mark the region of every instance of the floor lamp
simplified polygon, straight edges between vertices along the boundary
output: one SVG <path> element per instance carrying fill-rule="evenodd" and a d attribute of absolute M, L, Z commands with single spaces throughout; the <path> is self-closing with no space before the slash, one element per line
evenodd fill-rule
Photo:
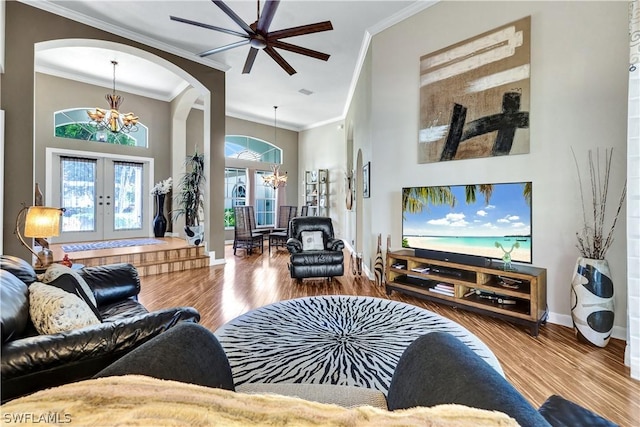
<path fill-rule="evenodd" d="M 35 268 L 42 269 L 46 268 L 53 263 L 53 254 L 46 239 L 52 237 L 59 235 L 60 222 L 60 218 L 65 209 L 40 206 L 25 206 L 20 210 L 16 219 L 15 233 L 20 242 L 37 258 Z M 26 243 L 23 237 L 36 238 L 41 245 L 41 251 L 36 253 L 30 244 Z M 20 231 L 22 227 L 24 230 L 24 237 Z"/>

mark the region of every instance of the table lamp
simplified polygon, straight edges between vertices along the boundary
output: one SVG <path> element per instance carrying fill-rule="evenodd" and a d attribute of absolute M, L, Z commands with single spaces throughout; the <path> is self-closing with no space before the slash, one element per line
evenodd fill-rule
<path fill-rule="evenodd" d="M 40 206 L 25 206 L 19 211 L 16 221 L 15 233 L 21 243 L 35 255 L 37 259 L 35 267 L 41 269 L 46 268 L 53 263 L 53 254 L 46 239 L 50 237 L 59 236 L 60 217 L 63 213 L 65 209 Z M 31 246 L 26 243 L 20 232 L 21 224 L 24 223 L 24 236 L 30 238 L 35 238 L 41 246 L 41 251 L 36 253 Z"/>

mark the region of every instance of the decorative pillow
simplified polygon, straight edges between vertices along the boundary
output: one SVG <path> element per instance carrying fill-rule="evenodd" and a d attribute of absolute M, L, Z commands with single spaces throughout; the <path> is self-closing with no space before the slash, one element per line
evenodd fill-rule
<path fill-rule="evenodd" d="M 302 231 L 301 233 L 303 250 L 305 251 L 310 250 L 324 250 L 323 234 L 322 231 Z"/>
<path fill-rule="evenodd" d="M 70 268 L 61 264 L 54 263 L 48 268 L 44 274 L 38 277 L 39 281 L 46 284 L 51 282 L 63 274 L 69 274 L 73 276 L 81 287 L 87 297 L 93 306 L 97 308 L 97 303 L 94 295 L 92 290 L 83 278 L 76 272 Z"/>
<path fill-rule="evenodd" d="M 29 294 L 30 312 L 31 320 L 39 334 L 53 334 L 67 331 L 91 325 L 100 323 L 87 304 L 77 296 L 61 289 L 38 282 L 35 282 L 29 286 Z"/>
<path fill-rule="evenodd" d="M 63 273 L 52 281 L 45 284 L 58 288 L 75 295 L 84 301 L 100 321 L 103 321 L 100 313 L 84 290 L 84 289 L 72 274 Z"/>

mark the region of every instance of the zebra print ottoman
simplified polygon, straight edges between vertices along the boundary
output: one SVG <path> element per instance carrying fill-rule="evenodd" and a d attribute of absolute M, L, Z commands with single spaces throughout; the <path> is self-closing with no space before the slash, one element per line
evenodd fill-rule
<path fill-rule="evenodd" d="M 215 332 L 228 357 L 236 386 L 248 383 L 299 383 L 356 386 L 379 390 L 386 395 L 397 362 L 408 345 L 421 335 L 435 331 L 447 332 L 457 337 L 503 375 L 502 368 L 491 350 L 475 336 L 458 324 L 432 312 L 408 304 L 378 298 L 336 295 L 300 298 L 275 303 L 253 310 L 230 321 Z"/>

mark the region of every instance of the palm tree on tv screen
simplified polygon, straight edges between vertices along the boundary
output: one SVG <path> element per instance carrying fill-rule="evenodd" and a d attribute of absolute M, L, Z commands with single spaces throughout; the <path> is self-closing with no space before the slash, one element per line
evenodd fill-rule
<path fill-rule="evenodd" d="M 405 188 L 403 191 L 403 212 L 416 213 L 421 212 L 425 205 L 431 204 L 434 205 L 441 205 L 446 204 L 453 208 L 456 203 L 456 199 L 449 186 L 440 186 L 438 187 L 419 187 Z"/>
<path fill-rule="evenodd" d="M 403 212 L 416 213 L 421 212 L 424 207 L 430 205 L 442 205 L 446 204 L 451 207 L 455 207 L 457 200 L 452 191 L 450 186 L 438 186 L 434 187 L 419 187 L 405 188 L 403 191 Z M 478 193 L 483 194 L 486 204 L 489 204 L 494 188 L 494 184 L 483 184 L 479 185 L 465 185 L 465 203 L 470 204 L 476 202 Z M 523 184 L 523 196 L 527 204 L 531 205 L 531 194 L 532 186 L 530 181 Z"/>

